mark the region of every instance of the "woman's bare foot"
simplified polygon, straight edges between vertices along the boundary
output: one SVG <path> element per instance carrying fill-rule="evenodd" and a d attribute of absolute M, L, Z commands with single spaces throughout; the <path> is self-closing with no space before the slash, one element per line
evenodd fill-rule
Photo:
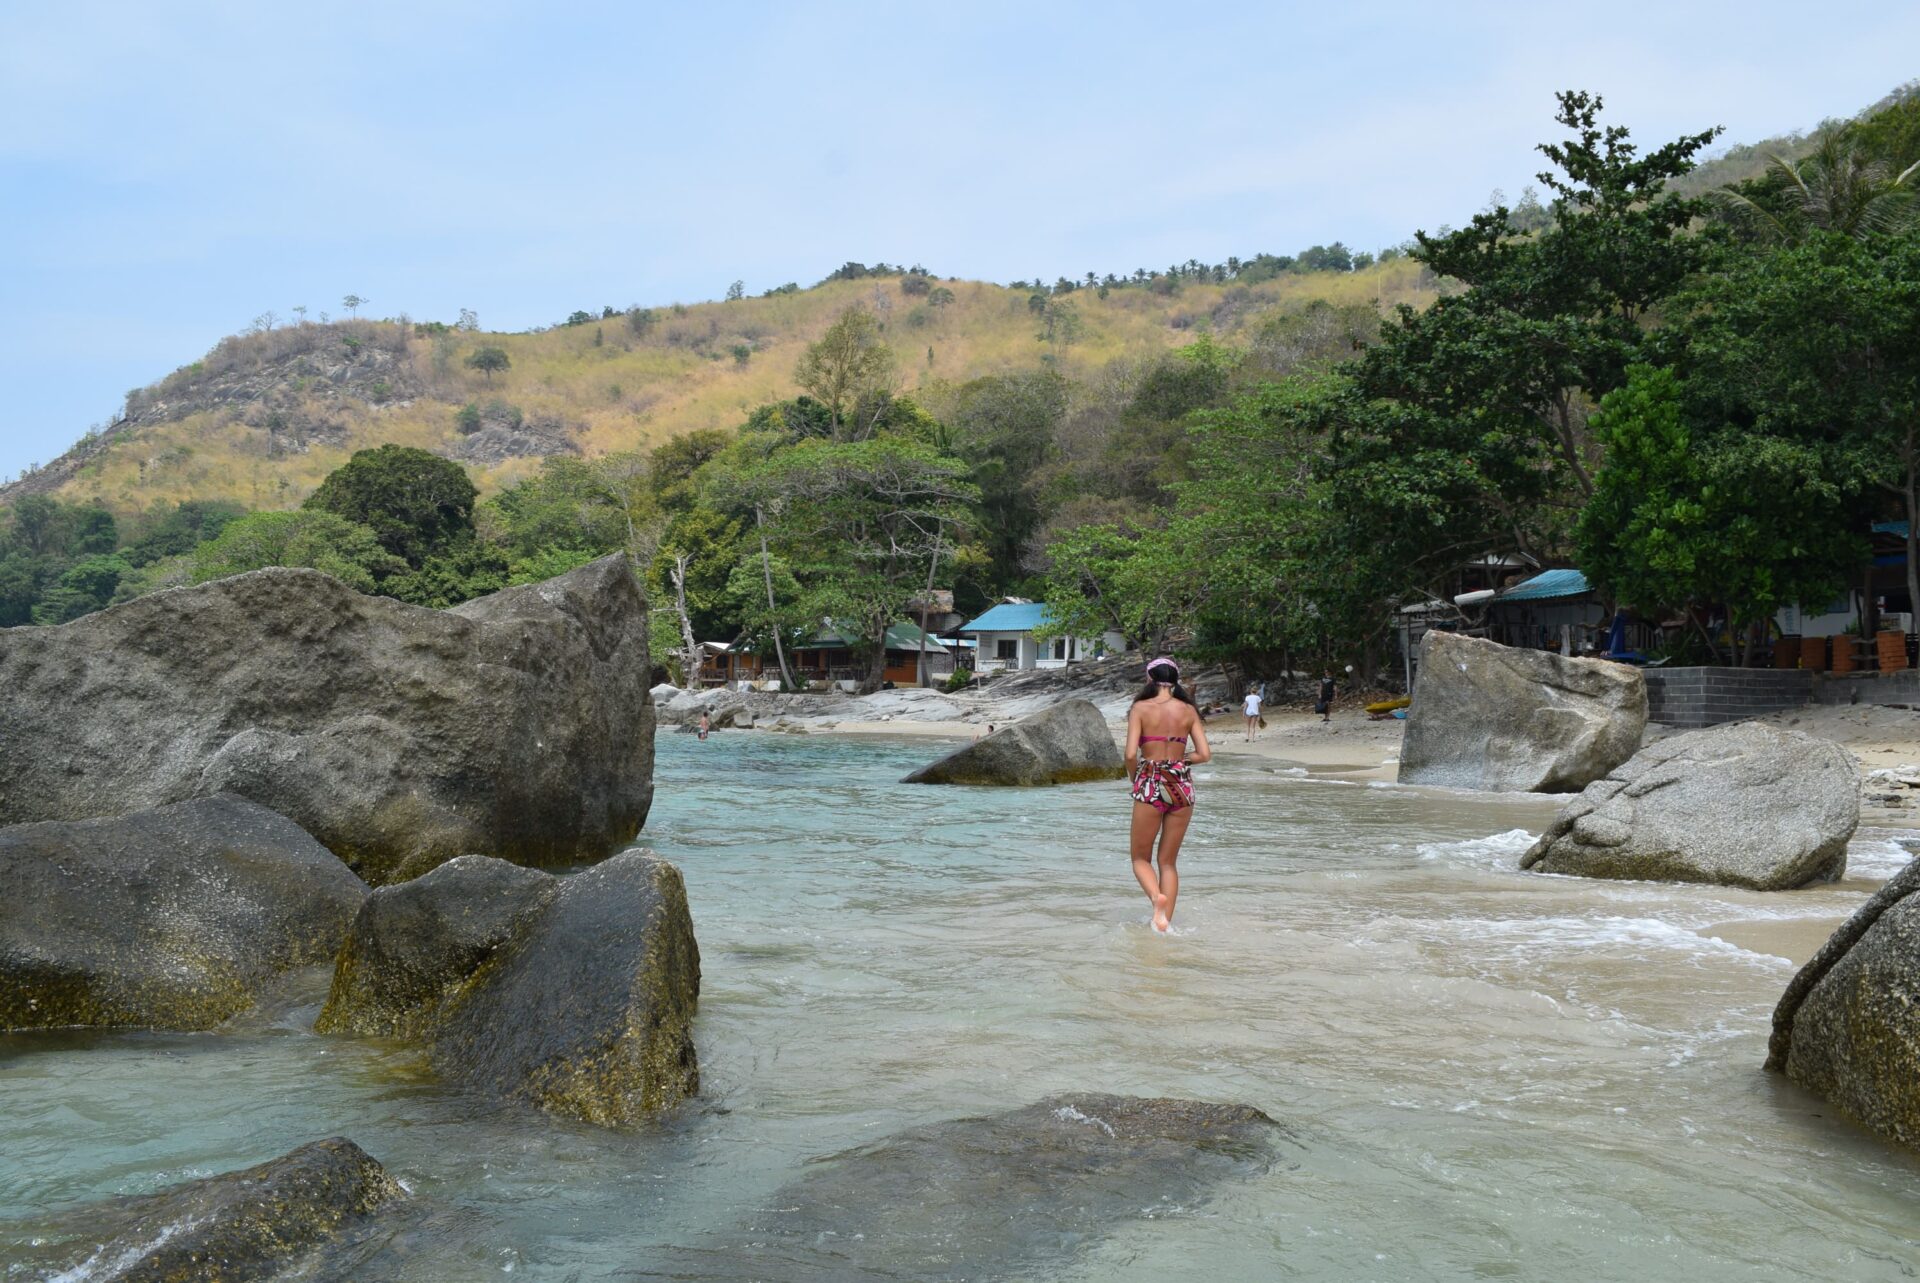
<path fill-rule="evenodd" d="M 1170 930 L 1170 917 L 1169 898 L 1163 895 L 1156 895 L 1153 899 L 1154 912 L 1152 924 L 1155 931 L 1164 934 Z"/>

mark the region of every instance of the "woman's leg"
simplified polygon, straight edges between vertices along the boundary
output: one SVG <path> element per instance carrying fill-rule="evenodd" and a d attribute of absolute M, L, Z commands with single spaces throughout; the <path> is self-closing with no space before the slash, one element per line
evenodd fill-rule
<path fill-rule="evenodd" d="M 1164 911 L 1166 921 L 1161 930 L 1171 923 L 1179 886 L 1177 863 L 1179 849 L 1192 817 L 1192 807 L 1188 806 L 1169 813 L 1163 819 L 1160 834 L 1158 858 L 1159 872 L 1158 887 L 1162 898 L 1156 902 L 1156 908 Z"/>
<path fill-rule="evenodd" d="M 1157 918 L 1161 908 L 1161 894 L 1152 862 L 1155 839 L 1160 834 L 1162 815 L 1155 808 L 1145 803 L 1134 802 L 1131 830 L 1131 858 L 1134 875 L 1149 899 Z"/>

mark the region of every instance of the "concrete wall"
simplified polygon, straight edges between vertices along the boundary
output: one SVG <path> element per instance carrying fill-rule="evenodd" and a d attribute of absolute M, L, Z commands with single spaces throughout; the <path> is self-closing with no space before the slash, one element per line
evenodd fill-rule
<path fill-rule="evenodd" d="M 1868 704 L 1920 707 L 1920 670 L 1907 669 L 1884 673 L 1825 674 L 1815 683 L 1813 691 L 1814 701 L 1824 705 Z"/>
<path fill-rule="evenodd" d="M 1815 701 L 1816 673 L 1804 670 L 1741 669 L 1718 667 L 1644 669 L 1652 722 L 1689 730 L 1806 706 Z M 1834 702 L 1847 702 L 1844 694 Z"/>

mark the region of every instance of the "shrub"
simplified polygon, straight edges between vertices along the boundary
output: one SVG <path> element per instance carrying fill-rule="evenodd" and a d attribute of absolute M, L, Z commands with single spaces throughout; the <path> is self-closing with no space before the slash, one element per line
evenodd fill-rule
<path fill-rule="evenodd" d="M 463 435 L 472 435 L 482 428 L 482 411 L 477 403 L 469 402 L 458 409 L 454 415 L 456 429 Z"/>

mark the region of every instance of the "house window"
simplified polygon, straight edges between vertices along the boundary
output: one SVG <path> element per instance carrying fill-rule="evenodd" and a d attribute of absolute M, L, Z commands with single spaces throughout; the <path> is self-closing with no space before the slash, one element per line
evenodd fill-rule
<path fill-rule="evenodd" d="M 1018 650 L 1018 638 L 998 638 L 996 642 L 996 659 L 1004 661 L 1017 660 Z"/>
<path fill-rule="evenodd" d="M 1053 658 L 1057 660 L 1066 660 L 1068 656 L 1068 643 L 1066 639 L 1056 639 L 1053 643 Z"/>

